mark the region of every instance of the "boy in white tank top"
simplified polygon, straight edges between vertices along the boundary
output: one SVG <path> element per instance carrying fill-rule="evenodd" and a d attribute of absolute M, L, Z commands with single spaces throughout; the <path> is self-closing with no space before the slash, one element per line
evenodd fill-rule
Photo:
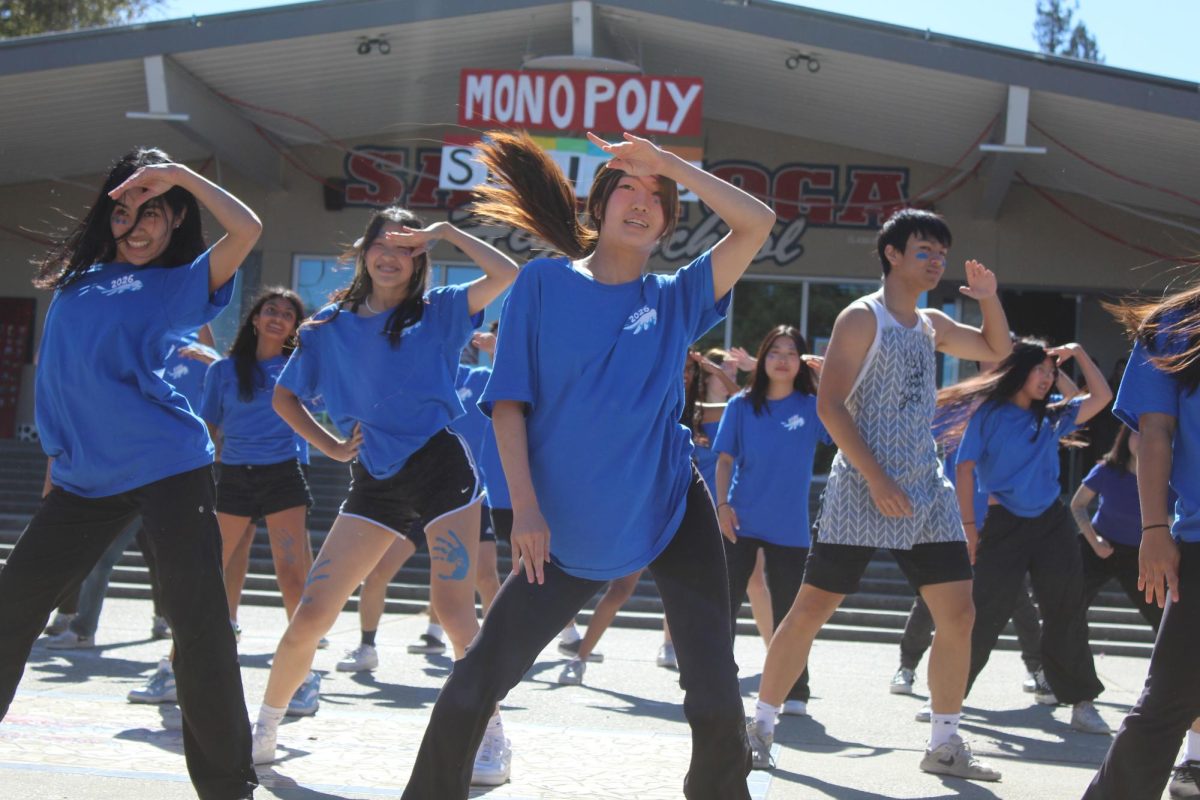
<path fill-rule="evenodd" d="M 937 629 L 929 662 L 932 715 L 930 742 L 920 769 L 977 780 L 999 781 L 1000 773 L 977 760 L 957 733 L 970 663 L 970 641 L 973 622 L 972 569 L 974 538 L 968 539 L 952 487 L 942 473 L 930 427 L 936 403 L 936 351 L 967 360 L 1002 360 L 1013 349 L 994 274 L 975 260 L 965 262 L 967 285 L 959 291 L 981 305 L 983 329 L 962 325 L 940 311 L 916 308 L 919 297 L 937 286 L 945 269 L 952 234 L 942 218 L 928 211 L 905 209 L 894 214 L 880 229 L 876 242 L 883 272 L 883 289 L 849 304 L 834 323 L 818 395 L 818 414 L 839 448 L 831 470 L 801 591 L 772 640 L 763 673 L 757 712 L 747 728 L 757 768 L 770 768 L 775 715 L 794 680 L 805 668 L 814 638 L 848 593 L 854 593 L 876 548 L 889 548 L 911 584 L 928 603 Z"/>

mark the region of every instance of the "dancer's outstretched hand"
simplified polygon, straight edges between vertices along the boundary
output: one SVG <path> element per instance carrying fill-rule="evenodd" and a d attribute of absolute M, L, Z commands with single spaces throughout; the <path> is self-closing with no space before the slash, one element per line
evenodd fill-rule
<path fill-rule="evenodd" d="M 514 511 L 513 527 L 511 535 L 512 567 L 512 575 L 519 574 L 523 566 L 528 583 L 544 584 L 544 566 L 550 559 L 550 532 L 546 523 L 539 510 Z"/>
<path fill-rule="evenodd" d="M 967 285 L 959 289 L 960 293 L 977 301 L 995 296 L 997 292 L 997 280 L 994 273 L 977 260 L 968 260 L 965 265 Z"/>
<path fill-rule="evenodd" d="M 610 143 L 588 131 L 587 136 L 592 143 L 599 147 L 611 156 L 608 166 L 621 170 L 630 176 L 650 176 L 662 174 L 666 164 L 666 153 L 651 141 L 626 132 L 623 136 L 624 142 Z"/>

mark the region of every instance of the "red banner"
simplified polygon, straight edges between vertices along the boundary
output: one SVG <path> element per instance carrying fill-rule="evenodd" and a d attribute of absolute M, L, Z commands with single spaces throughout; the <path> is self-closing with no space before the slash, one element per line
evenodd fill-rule
<path fill-rule="evenodd" d="M 637 74 L 483 70 L 468 70 L 460 72 L 459 124 L 474 128 L 497 126 L 561 132 L 628 132 L 642 135 L 701 136 L 703 80 L 697 77 L 646 76 Z"/>

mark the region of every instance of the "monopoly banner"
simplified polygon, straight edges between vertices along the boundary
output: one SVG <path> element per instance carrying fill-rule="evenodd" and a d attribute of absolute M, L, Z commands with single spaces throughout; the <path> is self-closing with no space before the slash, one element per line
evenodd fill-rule
<path fill-rule="evenodd" d="M 581 199 L 588 197 L 596 172 L 611 157 L 587 139 L 534 136 L 533 140 L 555 161 L 575 187 L 576 196 Z M 468 191 L 487 181 L 487 170 L 477 159 L 475 145 L 479 140 L 474 137 L 447 136 L 442 152 L 439 177 L 439 188 L 452 191 Z M 667 145 L 665 149 L 700 167 L 703 153 L 700 148 Z M 680 201 L 693 202 L 697 200 L 696 196 L 680 187 Z"/>
<path fill-rule="evenodd" d="M 697 77 L 651 76 L 636 74 L 486 70 L 467 69 L 460 72 L 459 125 L 477 129 L 498 126 L 562 132 L 628 132 L 645 136 L 664 135 L 694 137 L 701 136 L 703 80 Z"/>

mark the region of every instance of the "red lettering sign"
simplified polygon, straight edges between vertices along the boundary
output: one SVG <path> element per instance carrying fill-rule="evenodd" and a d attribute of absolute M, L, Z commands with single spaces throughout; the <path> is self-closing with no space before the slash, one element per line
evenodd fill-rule
<path fill-rule="evenodd" d="M 352 154 L 346 155 L 345 170 L 348 179 L 345 191 L 346 202 L 350 205 L 384 206 L 395 203 L 403 204 L 406 192 L 406 185 L 399 168 L 404 166 L 408 151 L 383 148 L 357 148 Z"/>
<path fill-rule="evenodd" d="M 905 196 L 907 171 L 897 170 L 886 170 L 868 167 L 850 167 L 847 171 L 848 186 L 842 207 L 837 216 L 837 225 L 849 227 L 877 227 L 895 211 L 904 206 L 907 201 Z"/>
<path fill-rule="evenodd" d="M 703 80 L 697 77 L 651 76 L 632 74 L 485 70 L 467 69 L 460 73 L 459 125 L 477 128 L 496 126 L 548 131 L 629 132 L 642 135 L 701 136 Z"/>

